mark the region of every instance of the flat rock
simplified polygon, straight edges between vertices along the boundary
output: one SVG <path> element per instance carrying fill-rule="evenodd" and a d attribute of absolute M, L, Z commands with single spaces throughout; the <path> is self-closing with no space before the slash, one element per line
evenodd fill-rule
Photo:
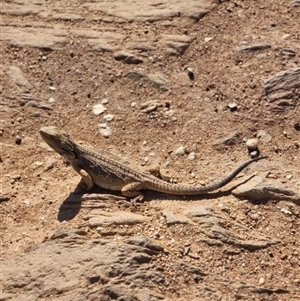
<path fill-rule="evenodd" d="M 240 223 L 234 221 L 224 214 L 214 210 L 213 206 L 207 205 L 197 205 L 185 210 L 180 214 L 169 209 L 162 210 L 162 215 L 166 218 L 166 222 L 168 225 L 177 224 L 188 224 L 194 226 L 202 234 L 200 239 L 201 241 L 213 246 L 232 245 L 239 248 L 243 248 L 252 251 L 268 247 L 279 242 L 278 240 L 267 236 L 254 230 L 251 230 Z"/>
<path fill-rule="evenodd" d="M 167 77 L 162 74 L 152 74 L 148 75 L 140 71 L 132 71 L 128 73 L 124 76 L 126 77 L 133 80 L 138 81 L 138 80 L 149 83 L 150 84 L 154 87 L 161 90 L 167 91 L 168 89 L 168 83 L 169 81 Z"/>
<path fill-rule="evenodd" d="M 98 51 L 103 51 L 112 52 L 116 50 L 117 48 L 116 46 L 111 44 L 109 40 L 105 39 L 97 39 L 95 40 L 90 40 L 88 41 L 90 48 L 91 51 L 100 52 Z"/>
<path fill-rule="evenodd" d="M 165 218 L 167 225 L 182 224 L 191 224 L 191 225 L 195 224 L 192 220 L 185 215 L 177 213 L 175 213 L 171 210 L 170 209 L 166 209 L 162 211 L 162 214 Z"/>
<path fill-rule="evenodd" d="M 163 269 L 158 265 L 153 265 L 151 251 L 144 247 L 136 245 L 102 239 L 85 239 L 82 233 L 66 230 L 51 240 L 35 246 L 27 253 L 1 261 L 1 275 L 0 283 L 2 290 L 1 297 L 7 300 L 36 300 L 49 296 L 53 300 L 94 300 L 151 300 L 163 300 L 164 296 L 159 293 L 152 284 L 164 283 Z M 135 289 L 130 288 L 133 284 Z"/>
<path fill-rule="evenodd" d="M 139 236 L 133 236 L 135 237 L 131 237 L 125 242 L 128 244 L 130 244 L 144 247 L 154 251 L 163 251 L 164 249 L 158 242 L 152 239 L 147 238 L 149 237 Z"/>
<path fill-rule="evenodd" d="M 120 51 L 114 54 L 114 58 L 119 61 L 122 61 L 128 64 L 138 64 L 143 63 L 143 59 L 142 59 L 131 53 L 124 51 Z"/>
<path fill-rule="evenodd" d="M 152 51 L 156 50 L 156 47 L 152 45 L 148 42 L 129 42 L 125 45 L 126 49 L 132 50 L 136 50 L 141 52 L 145 52 Z"/>
<path fill-rule="evenodd" d="M 230 146 L 235 145 L 240 138 L 241 137 L 241 133 L 237 131 L 236 132 L 232 132 L 231 134 L 225 136 L 226 135 L 221 134 L 220 136 L 224 136 L 220 138 L 216 140 L 213 144 L 216 148 L 221 148 L 225 145 L 226 146 Z"/>
<path fill-rule="evenodd" d="M 262 50 L 266 49 L 271 48 L 271 45 L 269 44 L 256 44 L 252 45 L 246 45 L 238 47 L 235 48 L 235 51 L 238 52 L 250 52 Z"/>
<path fill-rule="evenodd" d="M 54 13 L 51 15 L 52 19 L 56 20 L 69 21 L 81 21 L 85 20 L 85 17 L 81 15 L 77 14 L 70 12 L 72 13 Z"/>
<path fill-rule="evenodd" d="M 169 47 L 170 48 L 169 53 L 172 53 L 172 50 L 174 50 L 174 54 L 180 54 L 180 55 L 184 54 L 184 53 L 189 46 L 191 42 L 196 38 L 191 36 L 185 35 L 163 35 L 162 37 L 163 43 L 165 43 L 167 47 Z"/>
<path fill-rule="evenodd" d="M 40 5 L 35 5 L 33 2 L 32 4 L 25 0 L 21 0 L 19 1 L 15 1 L 15 3 L 7 2 L 1 3 L 1 13 L 3 14 L 7 14 L 13 16 L 19 16 L 36 15 L 43 12 L 43 7 Z"/>
<path fill-rule="evenodd" d="M 62 29 L 36 28 L 22 28 L 2 26 L 1 31 L 1 37 L 0 39 L 4 41 L 8 41 L 9 45 L 21 48 L 24 47 L 30 47 L 42 49 L 54 50 L 58 50 L 63 48 L 67 43 L 67 31 Z"/>
<path fill-rule="evenodd" d="M 132 225 L 146 222 L 150 220 L 150 218 L 145 216 L 140 215 L 125 211 L 110 212 L 99 210 L 95 211 L 94 210 L 92 214 L 97 215 L 95 216 L 90 218 L 89 221 L 89 226 L 93 228 L 99 226 L 109 225 L 113 224 L 120 225 Z"/>
<path fill-rule="evenodd" d="M 103 32 L 90 30 L 84 31 L 86 30 L 77 30 L 73 32 L 76 33 L 80 36 L 88 39 L 88 43 L 90 47 L 90 50 L 95 52 L 104 51 L 111 52 L 115 51 L 118 47 L 116 46 L 119 44 L 125 39 L 125 35 L 119 34 L 121 33 L 111 32 L 107 32 L 109 31 Z"/>
<path fill-rule="evenodd" d="M 184 211 L 184 213 L 191 217 L 200 217 L 205 216 L 212 215 L 213 207 L 214 206 L 205 205 L 201 205 L 199 206 L 193 207 L 189 209 Z"/>
<path fill-rule="evenodd" d="M 19 27 L 2 26 L 0 40 L 7 41 L 9 45 L 21 48 L 24 47 L 29 47 L 52 50 L 60 50 L 67 44 L 69 32 L 70 33 L 82 38 L 86 38 L 90 47 L 90 51 L 105 51 L 112 52 L 117 49 L 117 46 L 126 36 L 119 33 L 106 31 L 104 32 L 88 29 L 84 30 L 72 29 L 67 29 L 59 27 L 51 26 L 41 28 L 27 27 L 23 28 Z M 60 15 L 61 18 L 67 19 L 67 16 Z"/>
<path fill-rule="evenodd" d="M 213 1 L 199 0 L 191 0 L 187 5 L 185 0 L 171 0 L 164 2 L 152 3 L 154 2 L 127 0 L 123 1 L 119 0 L 112 2 L 108 0 L 102 1 L 96 0 L 91 2 L 87 2 L 82 6 L 91 11 L 97 11 L 130 21 L 152 21 L 150 22 L 165 20 L 172 18 L 184 17 L 198 20 L 204 16 L 213 6 Z"/>
<path fill-rule="evenodd" d="M 23 89 L 28 90 L 29 90 L 33 87 L 25 77 L 23 73 L 19 67 L 15 66 L 10 66 L 6 73 L 16 85 Z"/>
<path fill-rule="evenodd" d="M 186 281 L 180 277 L 174 281 L 168 275 L 170 269 L 179 272 L 189 279 L 201 280 L 201 285 L 197 285 L 195 289 L 197 295 L 202 296 L 201 300 L 220 300 L 220 289 L 226 284 L 231 300 L 238 292 L 251 293 L 249 292 L 270 293 L 283 292 L 283 290 L 252 285 L 251 283 L 242 283 L 236 279 L 222 278 L 219 274 L 215 275 L 208 273 L 197 266 L 182 261 L 176 256 L 169 262 L 167 271 L 153 255 L 164 251 L 159 247 L 153 248 L 153 243 L 148 244 L 149 239 L 145 237 L 133 237 L 128 239 L 128 243 L 106 239 L 92 239 L 86 238 L 86 233 L 81 230 L 61 230 L 52 235 L 50 240 L 32 247 L 22 254 L 2 260 L 0 284 L 1 288 L 1 299 L 18 301 L 43 299 L 64 301 L 75 300 L 85 300 L 90 301 L 97 300 L 142 301 L 146 300 L 157 301 L 185 300 Z M 175 284 L 177 289 L 176 296 L 168 291 L 169 286 Z M 200 300 L 196 297 L 188 300 Z"/>
<path fill-rule="evenodd" d="M 263 86 L 266 94 L 269 94 L 276 91 L 281 90 L 289 90 L 296 89 L 300 87 L 300 67 L 296 67 L 298 68 L 294 68 L 276 73 L 276 74 L 264 80 L 263 81 Z"/>
<path fill-rule="evenodd" d="M 284 200 L 293 202 L 298 205 L 300 205 L 300 193 L 289 188 L 285 185 L 278 181 L 272 179 L 268 179 L 258 176 L 256 176 L 251 179 L 245 183 L 239 186 L 232 191 L 232 194 L 237 197 L 249 199 L 257 201 L 278 200 Z"/>

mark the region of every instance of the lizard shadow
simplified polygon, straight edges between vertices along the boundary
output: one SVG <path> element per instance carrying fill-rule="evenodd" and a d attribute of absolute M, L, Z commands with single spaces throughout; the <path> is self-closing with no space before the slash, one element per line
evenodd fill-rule
<path fill-rule="evenodd" d="M 72 220 L 79 212 L 81 208 L 81 200 L 83 193 L 75 193 L 71 192 L 61 205 L 57 216 L 57 220 L 60 222 Z"/>
<path fill-rule="evenodd" d="M 111 194 L 112 192 L 108 190 L 106 190 L 96 186 L 89 190 L 86 190 L 81 187 L 79 182 L 77 186 L 74 190 L 75 191 L 70 192 L 66 199 L 63 202 L 60 207 L 58 212 L 57 219 L 60 222 L 72 220 L 80 211 L 82 207 L 83 199 L 83 195 L 90 194 Z M 116 194 L 117 195 L 122 197 L 121 192 Z"/>
<path fill-rule="evenodd" d="M 76 217 L 82 207 L 82 196 L 86 194 L 112 194 L 112 191 L 108 190 L 95 186 L 89 191 L 83 190 L 79 183 L 73 192 L 71 192 L 61 205 L 57 217 L 58 221 L 62 222 L 71 220 Z M 222 197 L 231 196 L 231 191 L 250 180 L 254 176 L 251 176 L 242 182 L 240 182 L 236 185 L 231 187 L 229 190 L 212 192 L 204 194 L 193 195 L 187 196 L 167 194 L 149 190 L 144 190 L 144 202 L 149 202 L 154 199 L 159 201 L 159 200 L 182 201 L 192 201 L 211 200 Z M 122 196 L 121 192 L 113 192 L 113 195 Z"/>

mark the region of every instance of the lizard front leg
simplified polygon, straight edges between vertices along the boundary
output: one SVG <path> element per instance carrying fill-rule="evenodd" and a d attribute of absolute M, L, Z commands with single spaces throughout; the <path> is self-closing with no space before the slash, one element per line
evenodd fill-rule
<path fill-rule="evenodd" d="M 82 177 L 81 181 L 84 185 L 84 187 L 88 190 L 90 190 L 94 185 L 94 183 L 92 179 L 89 174 L 85 170 L 74 164 L 72 164 L 72 166 L 78 174 Z"/>
<path fill-rule="evenodd" d="M 133 202 L 139 201 L 140 202 L 143 200 L 144 196 L 140 190 L 143 189 L 143 184 L 140 182 L 134 182 L 126 185 L 121 189 L 122 195 L 131 198 L 133 198 Z"/>

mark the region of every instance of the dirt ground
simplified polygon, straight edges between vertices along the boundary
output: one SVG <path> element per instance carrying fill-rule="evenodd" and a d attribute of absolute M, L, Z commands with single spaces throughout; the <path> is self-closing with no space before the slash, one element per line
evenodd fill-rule
<path fill-rule="evenodd" d="M 17 47 L 5 40 L 1 40 L 1 108 L 0 112 L 1 148 L 1 199 L 0 208 L 1 230 L 1 255 L 3 259 L 13 257 L 46 240 L 58 229 L 85 229 L 90 237 L 101 237 L 99 231 L 88 226 L 85 216 L 90 212 L 90 208 L 68 208 L 62 218 L 62 206 L 79 183 L 80 177 L 59 155 L 50 150 L 39 135 L 41 126 L 55 125 L 70 133 L 74 139 L 94 148 L 107 150 L 142 169 L 161 164 L 178 183 L 207 184 L 228 174 L 242 162 L 250 158 L 243 138 L 255 138 L 261 130 L 271 139 L 261 139 L 259 146 L 261 154 L 269 158 L 252 164 L 242 175 L 259 174 L 263 176 L 270 175 L 300 193 L 300 133 L 297 126 L 300 122 L 299 86 L 292 105 L 275 106 L 266 96 L 261 82 L 280 71 L 299 67 L 300 41 L 299 29 L 300 7 L 291 5 L 290 1 L 219 1 L 210 12 L 201 19 L 175 18 L 155 22 L 143 21 L 121 22 L 113 19 L 109 22 L 103 21 L 105 14 L 98 14 L 100 22 L 91 20 L 95 13 L 86 12 L 84 20 L 40 19 L 34 15 L 2 14 L 2 26 L 26 28 L 28 23 L 82 30 L 98 29 L 103 32 L 108 31 L 127 37 L 112 51 L 92 51 L 85 37 L 71 33 L 66 36 L 67 43 L 60 49 Z M 117 231 L 125 229 L 117 225 L 102 229 L 127 236 L 140 234 L 159 239 L 171 252 L 167 257 L 157 259 L 167 268 L 168 262 L 182 256 L 178 250 L 189 245 L 196 256 L 183 259 L 207 271 L 211 271 L 222 277 L 287 290 L 286 294 L 275 293 L 253 294 L 253 300 L 300 300 L 300 237 L 300 207 L 289 202 L 270 200 L 260 203 L 237 199 L 229 193 L 221 196 L 173 200 L 162 194 L 147 192 L 145 202 L 135 207 L 129 204 L 127 210 L 154 218 L 163 210 L 170 208 L 174 211 L 180 212 L 198 204 L 213 205 L 217 211 L 223 206 L 231 209 L 227 217 L 281 242 L 252 252 L 241 248 L 199 243 L 196 229 L 184 225 L 167 225 L 160 223 L 159 218 L 142 226 L 132 225 L 122 234 Z M 114 53 L 123 50 L 128 43 L 145 43 L 154 47 L 149 50 L 134 50 L 135 54 L 144 61 L 139 64 L 128 64 L 113 57 Z M 160 40 L 163 35 L 186 35 L 193 38 L 183 52 L 175 53 L 180 48 L 161 46 Z M 10 66 L 18 66 L 30 85 L 29 89 L 17 85 L 6 73 Z M 150 80 L 137 80 L 127 75 L 134 70 L 147 75 L 158 75 L 159 84 Z M 272 46 L 257 51 L 243 52 L 235 51 L 236 47 L 265 43 Z M 188 300 L 194 294 L 192 285 L 184 292 L 176 292 L 176 284 L 171 284 L 169 292 L 170 296 L 183 296 Z M 101 123 L 106 123 L 112 131 L 108 139 L 98 131 Z M 95 115 L 92 107 L 97 104 L 103 104 L 107 109 L 103 114 Z M 295 56 L 283 55 L 275 47 L 294 50 Z M 187 150 L 183 157 L 174 154 L 181 145 Z M 110 122 L 103 119 L 106 114 L 114 115 Z M 228 137 L 233 137 L 234 143 L 222 143 Z M 291 216 L 282 212 L 282 208 L 291 211 Z M 190 153 L 195 153 L 195 160 L 188 159 Z M 142 110 L 154 104 L 155 109 Z M 234 110 L 227 107 L 234 102 Z M 110 211 L 118 210 L 117 204 Z"/>

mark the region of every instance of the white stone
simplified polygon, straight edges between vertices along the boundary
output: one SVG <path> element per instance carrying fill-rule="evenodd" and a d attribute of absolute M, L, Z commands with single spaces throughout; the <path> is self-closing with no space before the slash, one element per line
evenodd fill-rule
<path fill-rule="evenodd" d="M 102 123 L 98 125 L 98 129 L 100 133 L 103 137 L 108 138 L 111 136 L 112 132 L 111 128 L 105 123 Z"/>
<path fill-rule="evenodd" d="M 103 116 L 104 120 L 108 122 L 112 121 L 114 119 L 114 115 L 110 114 L 107 114 Z"/>
<path fill-rule="evenodd" d="M 246 145 L 249 150 L 252 151 L 257 149 L 258 144 L 259 140 L 256 138 L 250 138 L 252 139 L 248 139 L 246 142 Z"/>
<path fill-rule="evenodd" d="M 265 283 L 265 279 L 262 277 L 260 277 L 259 280 L 259 285 L 263 285 Z"/>
<path fill-rule="evenodd" d="M 194 152 L 192 152 L 188 155 L 188 159 L 191 161 L 195 160 L 195 158 L 196 156 Z"/>
<path fill-rule="evenodd" d="M 106 111 L 108 109 L 101 104 L 97 104 L 93 106 L 93 111 L 95 115 L 99 115 Z"/>
<path fill-rule="evenodd" d="M 206 42 L 208 42 L 212 40 L 214 38 L 212 37 L 207 37 L 203 40 Z"/>
<path fill-rule="evenodd" d="M 292 215 L 292 212 L 284 208 L 283 209 L 282 207 L 281 212 L 287 215 Z"/>
<path fill-rule="evenodd" d="M 185 148 L 182 146 L 180 146 L 175 152 L 175 154 L 181 156 L 185 155 Z"/>

